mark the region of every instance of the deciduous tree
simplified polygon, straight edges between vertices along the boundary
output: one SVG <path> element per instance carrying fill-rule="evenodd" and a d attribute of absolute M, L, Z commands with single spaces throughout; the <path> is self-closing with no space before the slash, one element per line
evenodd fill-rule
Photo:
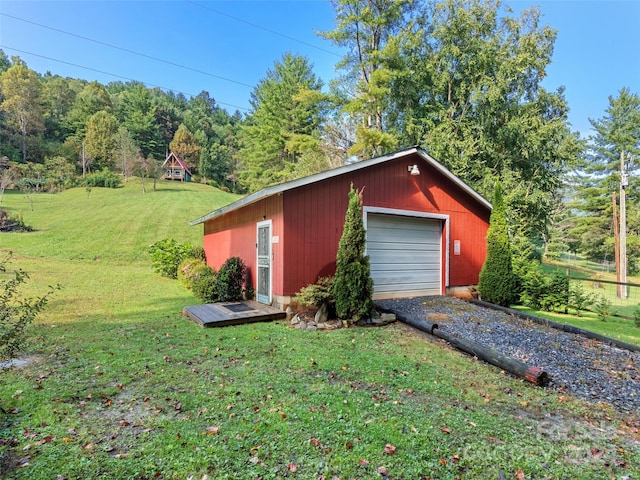
<path fill-rule="evenodd" d="M 7 125 L 20 135 L 23 164 L 27 162 L 28 136 L 40 134 L 44 128 L 40 95 L 41 91 L 40 81 L 36 73 L 28 68 L 25 62 L 15 56 L 11 65 L 0 77 L 0 86 L 2 94 L 2 100 L 0 107 L 7 115 Z"/>
<path fill-rule="evenodd" d="M 190 169 L 197 168 L 202 148 L 197 144 L 193 135 L 184 124 L 181 124 L 175 134 L 169 145 L 170 150 L 186 163 Z"/>
<path fill-rule="evenodd" d="M 85 155 L 93 159 L 93 164 L 97 171 L 106 168 L 111 169 L 115 168 L 115 161 L 117 142 L 118 121 L 113 115 L 104 111 L 100 111 L 90 117 L 87 124 L 87 132 L 85 138 Z"/>

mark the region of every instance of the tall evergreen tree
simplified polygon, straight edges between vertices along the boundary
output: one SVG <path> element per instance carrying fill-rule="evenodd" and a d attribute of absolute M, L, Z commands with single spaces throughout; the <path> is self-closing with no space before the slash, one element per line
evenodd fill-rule
<path fill-rule="evenodd" d="M 330 40 L 338 46 L 346 48 L 346 54 L 337 66 L 344 74 L 334 85 L 343 110 L 356 119 L 357 123 L 355 142 L 351 146 L 349 152 L 361 158 L 367 158 L 387 152 L 397 146 L 397 138 L 389 131 L 386 122 L 391 83 L 398 70 L 398 56 L 396 36 L 406 25 L 412 11 L 413 2 L 409 0 L 333 0 L 337 25 L 334 30 L 320 33 L 323 37 Z"/>
<path fill-rule="evenodd" d="M 373 311 L 374 307 L 372 298 L 373 292 L 373 281 L 370 274 L 370 266 L 369 257 L 365 255 L 366 235 L 362 218 L 362 190 L 358 191 L 351 184 L 348 206 L 345 218 L 344 229 L 339 244 L 336 262 L 336 270 L 333 288 L 337 314 L 340 318 L 354 322 L 368 318 Z"/>
<path fill-rule="evenodd" d="M 480 273 L 478 288 L 482 300 L 499 305 L 507 307 L 514 301 L 515 283 L 512 267 L 512 257 L 502 186 L 498 181 L 495 187 L 494 194 L 493 209 L 490 216 L 490 226 L 487 233 L 487 255 Z"/>
<path fill-rule="evenodd" d="M 581 214 L 575 216 L 575 225 L 571 230 L 571 235 L 580 240 L 580 251 L 593 260 L 613 259 L 614 251 L 612 231 L 612 193 L 619 191 L 621 176 L 621 158 L 623 159 L 627 173 L 633 173 L 628 177 L 627 198 L 628 256 L 629 270 L 634 270 L 640 255 L 637 244 L 640 240 L 640 218 L 632 213 L 640 210 L 640 181 L 635 173 L 640 167 L 640 96 L 623 87 L 616 97 L 609 96 L 609 105 L 601 119 L 590 120 L 594 133 L 591 137 L 588 151 L 575 177 L 575 195 L 572 202 L 572 207 Z"/>
<path fill-rule="evenodd" d="M 292 179 L 292 172 L 301 155 L 306 151 L 319 149 L 319 134 L 323 111 L 322 83 L 312 71 L 312 67 L 306 58 L 286 53 L 257 85 L 251 95 L 251 107 L 246 126 L 242 129 L 243 145 L 241 156 L 244 164 L 241 173 L 242 181 L 253 191 L 284 181 Z"/>

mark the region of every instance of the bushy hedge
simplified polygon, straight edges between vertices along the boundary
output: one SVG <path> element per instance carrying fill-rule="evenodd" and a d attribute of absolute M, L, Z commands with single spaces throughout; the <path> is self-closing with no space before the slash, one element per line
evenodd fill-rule
<path fill-rule="evenodd" d="M 187 258 L 198 258 L 202 259 L 204 255 L 202 247 L 195 247 L 188 243 L 183 244 L 179 244 L 172 238 L 166 238 L 153 244 L 148 248 L 152 259 L 152 266 L 157 273 L 170 278 L 177 278 L 178 270 L 179 265 Z"/>
<path fill-rule="evenodd" d="M 221 266 L 218 272 L 208 267 L 200 273 L 193 281 L 192 290 L 196 296 L 202 301 L 206 303 L 225 302 L 239 301 L 252 295 L 251 289 L 249 288 L 247 275 L 248 271 L 243 261 L 238 257 L 231 257 Z"/>
<path fill-rule="evenodd" d="M 177 279 L 188 289 L 192 289 L 195 281 L 209 268 L 204 260 L 200 258 L 189 257 L 182 261 L 179 266 L 177 272 Z"/>
<path fill-rule="evenodd" d="M 114 173 L 106 169 L 99 172 L 94 173 L 86 176 L 82 182 L 82 186 L 89 187 L 119 188 L 121 185 L 121 177 Z"/>

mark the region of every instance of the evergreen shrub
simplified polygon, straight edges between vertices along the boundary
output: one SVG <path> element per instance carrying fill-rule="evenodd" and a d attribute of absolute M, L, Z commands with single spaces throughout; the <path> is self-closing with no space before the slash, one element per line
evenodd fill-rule
<path fill-rule="evenodd" d="M 369 257 L 364 255 L 366 243 L 366 234 L 362 218 L 362 202 L 361 197 L 362 191 L 355 190 L 351 184 L 349 195 L 349 201 L 345 218 L 344 229 L 339 244 L 336 262 L 336 271 L 333 286 L 337 315 L 342 319 L 355 322 L 369 318 L 374 309 L 372 297 L 373 291 L 373 282 L 370 275 L 370 268 Z"/>
<path fill-rule="evenodd" d="M 319 308 L 326 304 L 330 310 L 335 310 L 335 300 L 333 290 L 334 277 L 330 276 L 331 277 L 320 277 L 315 284 L 311 284 L 304 287 L 296 294 L 294 298 L 295 302 L 301 305 L 310 307 L 314 306 Z"/>
<path fill-rule="evenodd" d="M 225 261 L 218 271 L 215 286 L 216 301 L 224 302 L 231 301 L 239 301 L 243 299 L 244 290 L 247 283 L 247 275 L 248 271 L 244 263 L 240 257 L 231 257 Z"/>
<path fill-rule="evenodd" d="M 490 217 L 490 224 L 487 234 L 487 256 L 480 272 L 478 288 L 482 300 L 502 306 L 508 307 L 514 301 L 515 285 L 515 278 L 513 274 L 510 242 L 506 218 L 506 213 L 501 185 L 499 181 L 495 186 L 493 208 Z"/>

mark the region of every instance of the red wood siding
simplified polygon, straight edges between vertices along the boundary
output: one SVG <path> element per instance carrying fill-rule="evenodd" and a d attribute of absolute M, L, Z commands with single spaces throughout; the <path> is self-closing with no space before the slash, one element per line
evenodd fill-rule
<path fill-rule="evenodd" d="M 273 260 L 272 269 L 272 292 L 277 295 L 282 289 L 282 248 L 283 244 L 282 223 L 282 197 L 276 195 L 265 199 L 259 202 L 234 211 L 204 223 L 204 247 L 207 259 L 207 264 L 217 270 L 229 257 L 238 256 L 243 260 L 249 269 L 251 275 L 253 288 L 256 286 L 256 266 L 257 258 L 256 245 L 257 223 L 264 220 L 272 220 L 272 236 L 279 237 L 279 242 L 272 245 Z"/>
<path fill-rule="evenodd" d="M 363 201 L 365 206 L 443 214 L 450 215 L 449 276 L 449 286 L 463 286 L 477 283 L 479 271 L 486 253 L 485 237 L 490 213 L 456 185 L 422 161 L 420 157 L 416 155 L 395 160 L 284 192 L 284 213 L 285 223 L 283 233 L 286 243 L 283 253 L 284 267 L 283 288 L 281 295 L 292 295 L 305 285 L 315 282 L 318 276 L 331 275 L 335 270 L 335 258 L 347 208 L 349 187 L 352 182 L 355 188 L 364 188 Z M 419 165 L 421 176 L 410 176 L 407 167 L 415 163 Z M 446 238 L 443 234 L 443 275 L 442 284 L 445 285 L 445 256 Z M 453 255 L 454 240 L 460 240 L 461 255 Z"/>
<path fill-rule="evenodd" d="M 342 232 L 347 205 L 350 184 L 359 189 L 364 187 L 363 200 L 366 207 L 423 212 L 449 216 L 449 252 L 446 251 L 447 233 L 443 230 L 442 259 L 442 286 L 463 286 L 477 283 L 480 269 L 486 254 L 486 232 L 488 228 L 490 211 L 457 185 L 428 164 L 416 153 L 286 191 L 204 222 L 204 244 L 208 264 L 217 269 L 230 256 L 240 256 L 249 267 L 255 288 L 256 280 L 256 224 L 263 220 L 272 219 L 272 235 L 280 240 L 273 245 L 272 295 L 292 295 L 321 276 L 334 274 L 337 249 Z M 408 166 L 418 164 L 421 174 L 417 176 L 410 176 Z M 460 240 L 460 255 L 454 255 L 454 240 Z M 449 278 L 446 283 L 447 257 Z"/>

